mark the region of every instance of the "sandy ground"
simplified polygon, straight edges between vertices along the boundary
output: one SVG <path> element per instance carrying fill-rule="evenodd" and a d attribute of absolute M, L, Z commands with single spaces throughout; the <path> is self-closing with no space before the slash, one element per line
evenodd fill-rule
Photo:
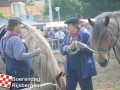
<path fill-rule="evenodd" d="M 96 61 L 96 64 L 98 75 L 94 76 L 93 79 L 94 90 L 115 90 L 113 89 L 106 89 L 109 88 L 114 88 L 120 86 L 120 66 L 115 57 L 113 53 L 111 55 L 110 61 L 107 67 L 103 68 L 102 69 Z M 54 56 L 55 54 L 55 58 L 56 58 L 61 69 L 62 71 L 63 69 L 63 65 L 65 61 L 65 56 L 63 56 L 59 53 L 55 53 Z M 77 86 L 77 90 L 80 90 L 79 85 Z M 117 88 L 116 90 L 118 90 Z"/>

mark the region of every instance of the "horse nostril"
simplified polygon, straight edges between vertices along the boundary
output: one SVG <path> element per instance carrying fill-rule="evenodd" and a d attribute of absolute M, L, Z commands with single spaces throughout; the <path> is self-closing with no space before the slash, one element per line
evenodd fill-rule
<path fill-rule="evenodd" d="M 105 60 L 105 64 L 106 64 L 108 60 L 106 58 Z"/>
<path fill-rule="evenodd" d="M 108 60 L 106 59 L 104 59 L 103 62 L 97 62 L 99 63 L 101 67 L 106 67 L 108 63 Z"/>

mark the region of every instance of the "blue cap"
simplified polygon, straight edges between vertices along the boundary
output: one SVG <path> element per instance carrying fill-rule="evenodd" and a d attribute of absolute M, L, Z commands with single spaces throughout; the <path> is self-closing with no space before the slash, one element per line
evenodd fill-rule
<path fill-rule="evenodd" d="M 8 21 L 8 25 L 17 25 L 19 22 L 21 25 L 22 21 L 20 18 L 16 17 L 11 17 Z"/>
<path fill-rule="evenodd" d="M 72 17 L 68 19 L 63 23 L 68 24 L 79 24 L 79 19 L 75 17 Z"/>

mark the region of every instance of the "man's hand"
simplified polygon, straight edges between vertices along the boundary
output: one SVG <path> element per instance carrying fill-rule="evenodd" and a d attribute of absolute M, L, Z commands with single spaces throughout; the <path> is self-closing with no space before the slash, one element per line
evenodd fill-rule
<path fill-rule="evenodd" d="M 83 44 L 79 42 L 77 42 L 77 47 L 79 48 L 83 48 Z"/>
<path fill-rule="evenodd" d="M 39 48 L 35 50 L 36 54 L 39 55 L 41 51 L 41 49 Z"/>
<path fill-rule="evenodd" d="M 69 46 L 68 44 L 68 48 L 71 50 L 76 48 L 75 43 L 73 41 Z"/>

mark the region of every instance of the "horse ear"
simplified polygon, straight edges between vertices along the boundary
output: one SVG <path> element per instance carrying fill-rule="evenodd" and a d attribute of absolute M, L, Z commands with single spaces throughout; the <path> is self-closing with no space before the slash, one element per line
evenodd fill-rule
<path fill-rule="evenodd" d="M 88 20 L 89 24 L 93 27 L 94 25 L 94 21 L 92 21 L 89 17 Z"/>
<path fill-rule="evenodd" d="M 63 74 L 63 72 L 61 72 L 57 75 L 56 76 L 57 81 Z"/>
<path fill-rule="evenodd" d="M 106 16 L 105 22 L 104 23 L 106 27 L 108 26 L 109 22 L 109 16 Z"/>

